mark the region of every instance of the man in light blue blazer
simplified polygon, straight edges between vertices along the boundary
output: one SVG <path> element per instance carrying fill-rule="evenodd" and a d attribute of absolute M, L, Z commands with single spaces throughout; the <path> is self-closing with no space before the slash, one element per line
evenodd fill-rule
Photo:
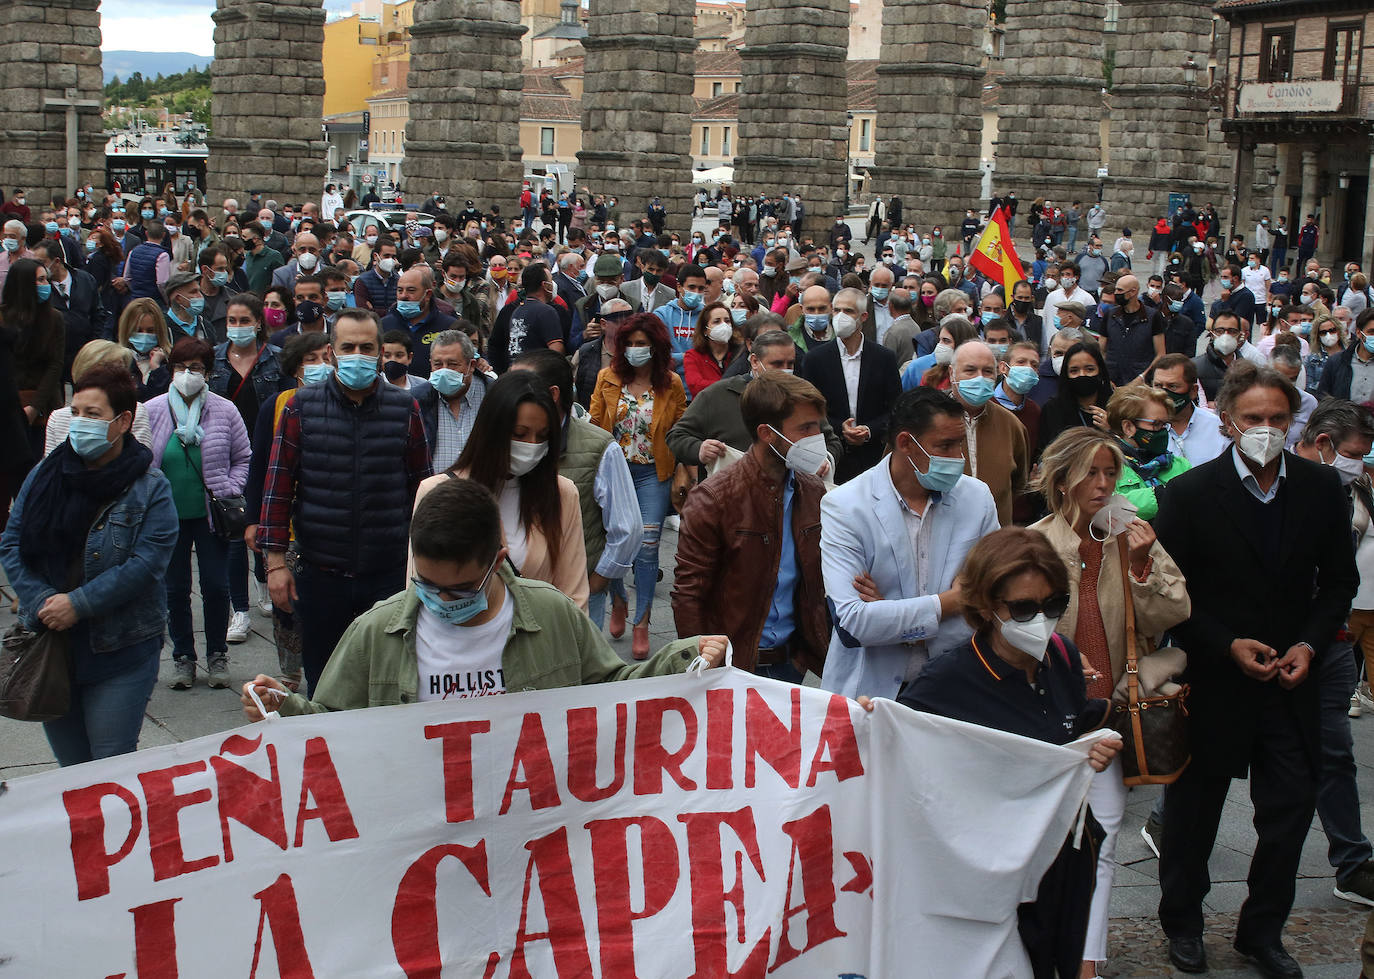
<path fill-rule="evenodd" d="M 948 394 L 929 387 L 904 392 L 895 402 L 887 432 L 888 454 L 875 466 L 825 496 L 822 502 L 822 572 L 834 624 L 821 684 L 826 689 L 852 698 L 862 695 L 895 698 L 902 685 L 915 677 L 927 661 L 969 640 L 972 631 L 962 617 L 962 599 L 954 581 L 972 544 L 1000 526 L 993 496 L 984 483 L 963 473 L 966 442 L 962 407 Z"/>

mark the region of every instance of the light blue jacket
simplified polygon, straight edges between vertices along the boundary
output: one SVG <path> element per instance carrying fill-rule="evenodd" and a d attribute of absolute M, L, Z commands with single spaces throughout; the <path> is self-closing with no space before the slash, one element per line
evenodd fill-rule
<path fill-rule="evenodd" d="M 164 577 L 179 535 L 179 524 L 169 482 L 159 470 L 151 468 L 132 483 L 122 495 L 99 510 L 87 535 L 82 583 L 68 593 L 77 617 L 88 624 L 91 650 L 97 653 L 113 652 L 162 635 L 167 613 Z M 36 627 L 36 614 L 48 597 L 61 591 L 24 563 L 20 555 L 20 533 L 33 475 L 31 471 L 14 502 L 7 527 L 0 541 L 0 562 L 19 599 L 21 618 L 30 630 Z"/>
<path fill-rule="evenodd" d="M 834 623 L 821 686 L 851 698 L 863 695 L 895 698 L 902 685 L 911 655 L 935 657 L 968 641 L 972 632 L 959 614 L 941 620 L 938 594 L 949 589 L 974 542 L 1000 527 L 992 494 L 984 483 L 965 474 L 950 491 L 932 500 L 924 519 L 932 519 L 928 577 L 923 589 L 917 588 L 917 565 L 899 499 L 889 473 L 889 455 L 881 463 L 828 494 L 822 500 L 821 552 L 823 577 Z M 866 571 L 874 580 L 885 600 L 869 603 L 859 598 L 852 580 Z M 906 643 L 925 641 L 925 652 Z"/>

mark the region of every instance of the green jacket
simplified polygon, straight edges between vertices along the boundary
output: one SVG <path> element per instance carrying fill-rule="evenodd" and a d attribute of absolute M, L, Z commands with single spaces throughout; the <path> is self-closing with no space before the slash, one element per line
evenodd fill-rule
<path fill-rule="evenodd" d="M 1154 519 L 1158 512 L 1156 489 L 1144 483 L 1128 462 L 1120 474 L 1116 491 L 1138 508 L 1137 518 L 1148 521 Z M 1182 456 L 1175 453 L 1171 466 L 1162 474 L 1161 481 L 1166 483 L 1191 468 L 1190 462 Z"/>
<path fill-rule="evenodd" d="M 503 653 L 502 665 L 508 693 L 682 673 L 697 654 L 697 637 L 671 642 L 647 661 L 633 665 L 625 664 L 587 617 L 572 601 L 547 583 L 517 577 L 505 564 L 498 571 L 514 604 L 512 628 Z M 351 623 L 329 660 L 312 701 L 299 694 L 291 694 L 277 708 L 285 716 L 417 702 L 418 668 L 416 649 L 416 621 L 420 605 L 412 588 L 378 603 Z"/>

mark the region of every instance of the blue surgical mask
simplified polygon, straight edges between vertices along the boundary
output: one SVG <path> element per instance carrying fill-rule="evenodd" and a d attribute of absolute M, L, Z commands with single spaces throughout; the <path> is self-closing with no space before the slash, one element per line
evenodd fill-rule
<path fill-rule="evenodd" d="M 1168 305 L 1171 312 L 1177 313 L 1181 311 L 1184 305 L 1182 300 L 1171 300 Z"/>
<path fill-rule="evenodd" d="M 211 281 L 214 287 L 221 288 L 225 286 L 229 283 L 229 273 L 226 271 L 218 271 L 213 274 Z"/>
<path fill-rule="evenodd" d="M 461 372 L 447 368 L 440 368 L 432 371 L 429 380 L 439 394 L 446 398 L 452 398 L 465 390 L 468 382 Z"/>
<path fill-rule="evenodd" d="M 45 231 L 49 234 L 55 234 L 59 233 L 59 225 L 54 221 L 50 221 L 45 224 Z"/>
<path fill-rule="evenodd" d="M 303 383 L 309 385 L 328 379 L 334 372 L 333 365 L 326 363 L 304 365 L 303 370 Z"/>
<path fill-rule="evenodd" d="M 958 381 L 958 392 L 963 401 L 971 407 L 977 407 L 983 405 L 992 397 L 995 387 L 993 381 L 983 376 L 979 376 Z"/>
<path fill-rule="evenodd" d="M 36 285 L 38 299 L 42 302 L 48 300 L 51 294 L 52 289 L 50 283 L 40 283 Z"/>
<path fill-rule="evenodd" d="M 226 331 L 227 338 L 233 345 L 242 347 L 251 346 L 257 337 L 257 330 L 253 327 L 229 327 Z"/>
<path fill-rule="evenodd" d="M 105 454 L 111 447 L 108 435 L 109 421 L 78 416 L 72 416 L 70 423 L 68 438 L 69 442 L 78 455 L 88 461 L 96 459 Z"/>
<path fill-rule="evenodd" d="M 196 316 L 200 315 L 204 311 L 205 305 L 205 301 L 202 297 L 198 297 L 189 301 L 188 306 L 188 311 L 192 314 Z"/>
<path fill-rule="evenodd" d="M 1019 395 L 1024 395 L 1034 388 L 1038 381 L 1039 373 L 1035 367 L 1024 365 L 1018 365 L 1010 368 L 1004 382 L 1006 388 Z"/>
<path fill-rule="evenodd" d="M 830 319 L 828 314 L 820 313 L 822 314 L 804 314 L 805 328 L 818 336 L 828 330 Z"/>
<path fill-rule="evenodd" d="M 411 319 L 420 315 L 422 311 L 421 303 L 417 301 L 407 300 L 398 300 L 396 303 L 396 311 L 402 318 Z"/>
<path fill-rule="evenodd" d="M 155 334 L 147 333 L 131 333 L 128 338 L 129 345 L 140 354 L 146 354 L 157 345 L 157 338 Z"/>
<path fill-rule="evenodd" d="M 326 294 L 328 308 L 332 311 L 337 311 L 342 309 L 345 305 L 347 293 L 342 291 L 331 291 Z"/>
<path fill-rule="evenodd" d="M 789 276 L 789 284 L 799 286 L 801 282 L 801 276 Z"/>
<path fill-rule="evenodd" d="M 689 310 L 699 309 L 702 305 L 704 300 L 704 294 L 696 292 L 684 292 L 681 298 L 682 306 Z"/>
<path fill-rule="evenodd" d="M 337 372 L 340 382 L 346 387 L 354 391 L 363 390 L 371 386 L 377 380 L 378 364 L 376 357 L 367 355 L 356 354 L 337 357 Z"/>
<path fill-rule="evenodd" d="M 963 472 L 965 461 L 963 457 L 943 457 L 931 456 L 917 440 L 916 444 L 929 458 L 928 470 L 922 473 L 910 457 L 906 458 L 914 471 L 919 483 L 928 491 L 942 493 L 950 491 L 957 483 Z"/>
<path fill-rule="evenodd" d="M 140 213 L 143 220 L 151 220 L 155 217 L 155 212 L 149 208 L 147 209 L 143 209 Z"/>
<path fill-rule="evenodd" d="M 126 229 L 126 222 L 122 219 L 114 219 L 111 223 L 112 230 L 117 235 L 122 235 Z"/>
<path fill-rule="evenodd" d="M 876 300 L 882 301 L 887 299 L 889 292 L 889 287 L 883 287 L 871 286 L 869 291 L 871 296 Z"/>
<path fill-rule="evenodd" d="M 740 325 L 744 323 L 748 317 L 748 313 L 747 309 L 741 308 L 733 308 L 730 310 L 733 323 L 736 325 Z"/>
<path fill-rule="evenodd" d="M 1009 349 L 1009 344 L 1002 343 L 1004 344 L 989 344 L 995 356 L 999 358 L 1005 357 Z"/>
<path fill-rule="evenodd" d="M 1374 449 L 1370 453 L 1363 457 L 1364 465 L 1368 467 L 1374 467 Z"/>
<path fill-rule="evenodd" d="M 264 230 L 270 233 L 273 228 L 273 221 L 270 219 L 262 219 L 259 223 Z"/>
<path fill-rule="evenodd" d="M 1218 281 L 1222 289 L 1230 289 L 1232 286 L 1232 280 L 1228 278 L 1222 278 Z"/>
<path fill-rule="evenodd" d="M 1364 337 L 1362 341 L 1365 350 L 1370 353 L 1374 353 L 1374 337 Z"/>
<path fill-rule="evenodd" d="M 630 347 L 625 350 L 625 355 L 626 359 L 630 365 L 637 368 L 647 365 L 652 360 L 652 348 L 648 347 Z"/>
<path fill-rule="evenodd" d="M 94 253 L 98 247 L 98 241 L 92 237 L 87 239 L 85 246 L 88 254 Z"/>
<path fill-rule="evenodd" d="M 169 209 L 164 206 L 164 207 L 159 208 L 158 213 L 160 217 L 166 217 L 170 213 Z"/>
<path fill-rule="evenodd" d="M 74 230 L 70 226 L 60 228 L 60 232 L 63 237 L 71 238 L 74 234 Z"/>
<path fill-rule="evenodd" d="M 465 594 L 461 597 L 450 601 L 444 601 L 439 596 L 439 589 L 429 584 L 412 577 L 411 582 L 421 603 L 434 615 L 449 624 L 460 625 L 485 612 L 488 606 L 485 590 L 491 574 L 495 567 L 495 560 L 477 590 L 471 594 Z"/>

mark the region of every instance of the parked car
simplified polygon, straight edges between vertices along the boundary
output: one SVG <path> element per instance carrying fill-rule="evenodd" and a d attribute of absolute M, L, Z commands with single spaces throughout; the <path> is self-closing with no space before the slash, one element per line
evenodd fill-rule
<path fill-rule="evenodd" d="M 407 222 L 417 221 L 422 228 L 432 227 L 434 220 L 433 216 L 414 210 L 387 208 L 375 210 L 354 210 L 346 213 L 345 221 L 350 227 L 355 237 L 363 237 L 369 227 L 379 227 L 383 232 L 394 234 L 402 230 Z"/>

